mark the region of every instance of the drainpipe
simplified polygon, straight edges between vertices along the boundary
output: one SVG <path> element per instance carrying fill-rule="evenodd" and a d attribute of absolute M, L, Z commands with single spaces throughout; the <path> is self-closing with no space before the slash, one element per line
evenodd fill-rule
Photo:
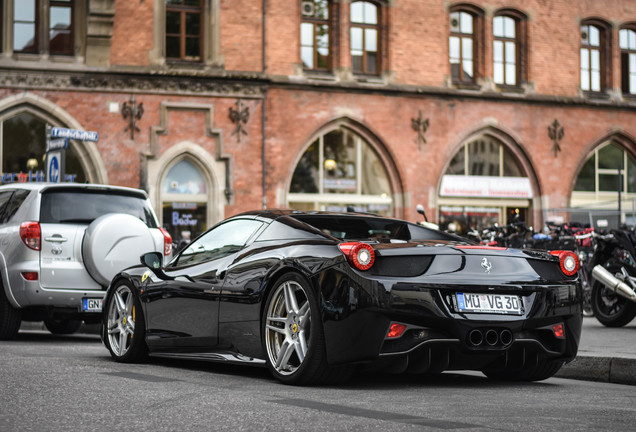
<path fill-rule="evenodd" d="M 267 209 L 266 182 L 266 140 L 265 133 L 266 111 L 267 89 L 264 88 L 262 101 L 261 116 L 261 135 L 262 145 L 261 152 L 262 174 L 262 208 Z M 267 0 L 262 0 L 262 72 L 264 76 L 267 70 L 266 55 L 266 6 Z"/>

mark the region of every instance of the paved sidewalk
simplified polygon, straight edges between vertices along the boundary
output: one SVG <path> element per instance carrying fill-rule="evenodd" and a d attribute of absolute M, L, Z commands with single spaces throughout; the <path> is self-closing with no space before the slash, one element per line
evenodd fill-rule
<path fill-rule="evenodd" d="M 605 327 L 592 317 L 584 317 L 582 336 L 577 358 L 572 362 L 564 366 L 556 376 L 568 378 L 636 385 L 636 319 L 624 327 L 618 328 Z"/>

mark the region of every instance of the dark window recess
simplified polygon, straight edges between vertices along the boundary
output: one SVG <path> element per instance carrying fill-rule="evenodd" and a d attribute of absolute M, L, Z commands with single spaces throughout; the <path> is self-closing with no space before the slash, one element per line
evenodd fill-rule
<path fill-rule="evenodd" d="M 202 8 L 200 0 L 166 0 L 166 38 L 165 55 L 167 59 L 191 61 L 201 61 L 202 46 L 201 42 L 202 34 Z"/>
<path fill-rule="evenodd" d="M 104 214 L 113 213 L 120 213 L 129 214 L 138 218 L 150 228 L 158 228 L 147 201 L 140 196 L 125 195 L 115 192 L 80 190 L 64 188 L 66 190 L 51 190 L 43 192 L 40 213 L 40 223 L 72 223 L 87 224 Z"/>

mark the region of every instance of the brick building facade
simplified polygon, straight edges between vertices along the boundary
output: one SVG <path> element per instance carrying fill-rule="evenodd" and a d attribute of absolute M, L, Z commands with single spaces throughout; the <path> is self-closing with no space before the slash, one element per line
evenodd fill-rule
<path fill-rule="evenodd" d="M 230 215 L 262 206 L 329 209 L 353 208 L 417 220 L 416 204 L 423 204 L 431 221 L 464 224 L 505 223 L 515 214 L 538 226 L 550 218 L 572 218 L 572 207 L 612 210 L 598 217 L 607 219 L 617 207 L 618 179 L 622 173 L 621 207 L 630 210 L 636 189 L 636 2 L 625 0 L 594 1 L 486 0 L 455 2 L 440 0 L 145 0 L 0 0 L 0 116 L 3 182 L 17 181 L 14 173 L 44 170 L 45 125 L 99 132 L 99 142 L 70 141 L 66 171 L 82 181 L 140 187 L 148 191 L 162 221 L 178 240 L 183 230 L 196 233 Z M 125 108 L 134 108 L 124 119 Z M 631 221 L 629 211 L 621 219 Z"/>

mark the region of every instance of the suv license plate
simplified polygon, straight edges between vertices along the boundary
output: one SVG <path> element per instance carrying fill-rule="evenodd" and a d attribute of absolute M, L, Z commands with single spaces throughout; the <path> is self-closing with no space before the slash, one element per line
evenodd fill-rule
<path fill-rule="evenodd" d="M 102 310 L 103 299 L 91 298 L 83 298 L 83 304 L 82 308 L 84 312 L 101 312 Z"/>
<path fill-rule="evenodd" d="M 457 293 L 457 304 L 460 312 L 481 313 L 490 313 L 503 314 L 522 315 L 520 297 L 516 295 L 490 294 Z"/>

